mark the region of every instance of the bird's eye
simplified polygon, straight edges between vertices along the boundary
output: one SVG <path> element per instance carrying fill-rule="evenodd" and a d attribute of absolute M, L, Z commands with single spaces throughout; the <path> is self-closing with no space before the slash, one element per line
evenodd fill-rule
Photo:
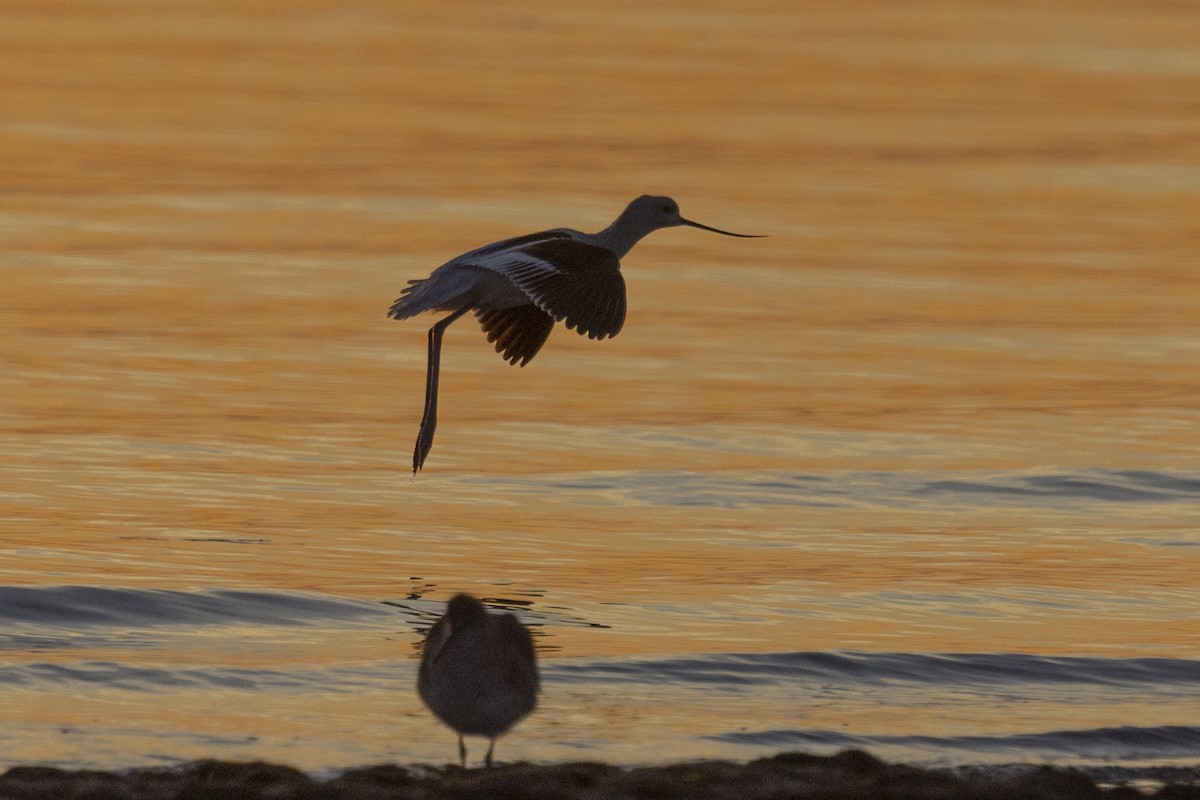
<path fill-rule="evenodd" d="M 673 205 L 667 204 L 662 207 L 663 211 L 668 214 L 673 212 Z"/>

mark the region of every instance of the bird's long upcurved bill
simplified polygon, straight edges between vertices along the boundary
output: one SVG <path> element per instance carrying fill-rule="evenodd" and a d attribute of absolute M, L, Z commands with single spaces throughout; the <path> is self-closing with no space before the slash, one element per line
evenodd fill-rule
<path fill-rule="evenodd" d="M 682 224 L 708 231 L 724 235 L 742 238 L 766 238 L 766 235 L 755 235 L 734 233 L 718 229 L 698 223 L 686 219 L 680 218 Z"/>

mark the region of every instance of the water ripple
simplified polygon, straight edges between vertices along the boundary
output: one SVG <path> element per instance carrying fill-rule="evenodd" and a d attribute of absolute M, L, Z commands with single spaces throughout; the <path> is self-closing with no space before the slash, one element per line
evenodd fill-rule
<path fill-rule="evenodd" d="M 1054 657 L 1011 653 L 962 654 L 872 653 L 843 651 L 748 654 L 722 654 L 664 659 L 637 659 L 613 661 L 559 662 L 549 667 L 556 679 L 565 682 L 588 682 L 600 679 L 619 679 L 624 682 L 715 684 L 730 686 L 769 685 L 783 683 L 817 684 L 834 681 L 862 686 L 928 685 L 942 688 L 989 685 L 1080 684 L 1114 687 L 1168 687 L 1200 691 L 1200 660 L 1155 658 Z"/>
<path fill-rule="evenodd" d="M 44 587 L 0 586 L 0 628 L 17 624 L 72 627 L 111 626 L 125 628 L 185 624 L 191 626 L 242 624 L 246 623 L 276 626 L 301 626 L 333 621 L 345 623 L 390 613 L 379 604 L 305 593 L 232 590 L 185 591 L 84 586 L 58 586 Z"/>
<path fill-rule="evenodd" d="M 0 686 L 33 689 L 75 691 L 88 687 L 140 693 L 189 689 L 221 689 L 253 692 L 290 691 L 345 693 L 360 691 L 378 684 L 382 675 L 402 674 L 412 668 L 401 661 L 361 668 L 347 667 L 290 670 L 228 667 L 178 668 L 136 666 L 110 661 L 85 661 L 68 664 L 38 662 L 0 667 Z"/>
<path fill-rule="evenodd" d="M 1200 503 L 1200 477 L 1159 472 L 1131 470 L 1089 470 L 1069 473 L 1021 474 L 994 472 L 947 473 L 858 472 L 811 474 L 767 470 L 745 474 L 679 471 L 595 472 L 515 480 L 492 476 L 459 478 L 456 482 L 510 495 L 567 493 L 584 505 L 619 505 L 733 509 L 777 506 L 824 507 L 881 506 L 902 508 L 928 505 L 933 499 L 940 503 L 1028 505 L 1042 507 L 1076 503 Z"/>
<path fill-rule="evenodd" d="M 937 752 L 945 759 L 964 761 L 985 757 L 989 760 L 1009 759 L 1033 762 L 1055 760 L 1118 762 L 1125 763 L 1148 761 L 1159 763 L 1193 759 L 1200 746 L 1200 726 L 1158 726 L 1152 727 L 1120 726 L 1083 730 L 1067 730 L 994 736 L 875 736 L 824 730 L 772 730 L 732 732 L 714 735 L 708 738 L 731 743 L 779 748 L 800 747 L 852 748 L 869 749 L 876 753 L 899 749 L 909 752 Z"/>
<path fill-rule="evenodd" d="M 1026 476 L 997 476 L 985 481 L 953 480 L 929 481 L 923 488 L 924 492 L 934 494 L 988 495 L 1001 498 L 1093 500 L 1118 503 L 1193 501 L 1200 499 L 1200 480 L 1146 471 L 1097 471 L 1093 473 Z"/>

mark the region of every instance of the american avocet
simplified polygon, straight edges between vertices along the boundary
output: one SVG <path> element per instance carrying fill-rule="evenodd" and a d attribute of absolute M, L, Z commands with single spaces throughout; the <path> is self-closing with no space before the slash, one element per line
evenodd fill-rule
<path fill-rule="evenodd" d="M 439 719 L 459 734 L 459 753 L 462 766 L 466 766 L 464 735 L 487 736 L 490 740 L 484 764 L 491 767 L 495 740 L 535 708 L 540 683 L 533 643 L 529 631 L 510 613 L 490 615 L 481 602 L 467 594 L 458 594 L 450 600 L 445 613 L 427 634 L 418 677 L 418 692 L 423 701 Z"/>
<path fill-rule="evenodd" d="M 729 236 L 759 238 L 717 229 L 682 218 L 672 198 L 646 195 L 634 200 L 608 228 L 590 235 L 565 227 L 499 241 L 460 255 L 435 270 L 427 279 L 412 280 L 388 311 L 389 318 L 404 319 L 428 310 L 453 312 L 429 328 L 425 408 L 414 450 L 413 472 L 420 471 L 430 450 L 437 422 L 437 401 L 441 340 L 446 327 L 469 311 L 473 311 L 489 340 L 506 361 L 523 366 L 540 350 L 557 320 L 594 340 L 614 336 L 621 330 L 626 312 L 626 293 L 619 262 L 645 235 L 661 228 L 685 225 Z"/>

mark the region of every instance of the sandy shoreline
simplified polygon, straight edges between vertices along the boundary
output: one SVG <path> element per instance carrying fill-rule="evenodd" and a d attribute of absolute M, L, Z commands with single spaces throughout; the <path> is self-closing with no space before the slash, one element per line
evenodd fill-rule
<path fill-rule="evenodd" d="M 827 800 L 953 798 L 957 800 L 1021 799 L 1026 800 L 1071 800 L 1086 798 L 1200 798 L 1200 784 L 1169 783 L 1140 791 L 1128 786 L 1102 787 L 1084 773 L 1066 768 L 1036 768 L 975 775 L 887 764 L 861 752 L 849 751 L 829 757 L 787 753 L 747 763 L 703 762 L 654 767 L 624 768 L 592 762 L 549 765 L 508 764 L 490 770 L 386 765 L 352 769 L 328 779 L 314 778 L 290 767 L 270 764 L 199 761 L 172 768 L 147 768 L 116 772 L 16 766 L 0 776 L 0 800 L 208 800 L 268 800 L 379 800 L 433 798 L 669 798 L 749 800 L 795 798 Z"/>

